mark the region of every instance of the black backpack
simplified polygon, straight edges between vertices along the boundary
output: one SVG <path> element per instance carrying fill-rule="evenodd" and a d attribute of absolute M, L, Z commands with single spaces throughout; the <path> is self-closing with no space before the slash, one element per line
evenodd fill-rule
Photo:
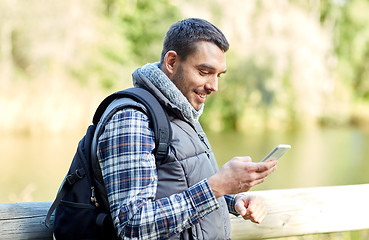
<path fill-rule="evenodd" d="M 154 96 L 149 92 L 141 88 L 130 88 L 113 94 L 104 99 L 97 109 L 93 119 L 93 124 L 88 127 L 86 134 L 80 141 L 67 175 L 62 183 L 55 200 L 49 210 L 46 218 L 45 225 L 49 228 L 51 216 L 55 209 L 54 233 L 57 240 L 68 239 L 118 239 L 110 215 L 110 209 L 106 191 L 103 181 L 101 170 L 97 159 L 96 152 L 97 140 L 104 130 L 104 126 L 114 113 L 122 109 L 128 107 L 138 108 L 138 103 L 143 104 L 152 123 L 152 128 L 154 132 L 156 147 L 154 151 L 157 167 L 160 162 L 166 158 L 169 144 L 171 137 L 171 130 L 169 120 L 167 114 Z"/>

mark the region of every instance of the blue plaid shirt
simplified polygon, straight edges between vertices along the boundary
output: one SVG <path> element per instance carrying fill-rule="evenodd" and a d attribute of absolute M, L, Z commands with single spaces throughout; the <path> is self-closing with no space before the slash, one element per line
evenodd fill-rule
<path fill-rule="evenodd" d="M 104 133 L 100 136 L 98 144 L 98 157 L 102 171 L 109 199 L 113 221 L 120 237 L 134 239 L 160 239 L 167 238 L 186 229 L 200 221 L 208 214 L 217 209 L 219 205 L 206 179 L 199 182 L 181 193 L 164 198 L 155 200 L 158 179 L 156 170 L 155 159 L 151 151 L 155 148 L 154 134 L 149 125 L 149 119 L 143 112 L 129 108 L 117 112 L 107 124 Z M 236 213 L 234 209 L 234 196 L 225 196 L 231 213 Z"/>

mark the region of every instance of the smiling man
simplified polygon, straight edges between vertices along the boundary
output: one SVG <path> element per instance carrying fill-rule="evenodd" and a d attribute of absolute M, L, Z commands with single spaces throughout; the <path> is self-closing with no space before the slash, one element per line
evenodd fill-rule
<path fill-rule="evenodd" d="M 207 96 L 218 90 L 218 78 L 226 72 L 226 58 L 225 54 L 229 47 L 227 40 L 219 29 L 205 20 L 193 18 L 180 21 L 171 26 L 165 37 L 160 63 L 147 64 L 133 73 L 134 86 L 149 89 L 161 103 L 168 114 L 173 132 L 168 157 L 156 167 L 153 151 L 155 147 L 154 134 L 151 128 L 150 121 L 143 108 L 126 108 L 117 112 L 106 125 L 104 133 L 99 138 L 97 153 L 108 195 L 111 214 L 118 236 L 122 239 L 230 239 L 230 226 L 229 213 L 240 215 L 245 219 L 259 224 L 267 213 L 262 202 L 253 196 L 239 193 L 246 192 L 252 187 L 262 182 L 275 169 L 276 161 L 253 163 L 249 157 L 234 157 L 219 170 L 208 140 L 198 120 L 202 113 Z"/>
<path fill-rule="evenodd" d="M 225 51 L 221 49 L 213 43 L 205 41 L 199 41 L 194 44 L 196 48 L 192 54 L 184 60 L 173 50 L 168 51 L 165 56 L 162 64 L 161 69 L 183 94 L 196 111 L 200 110 L 207 96 L 218 89 L 218 79 L 220 75 L 226 72 L 226 64 Z"/>

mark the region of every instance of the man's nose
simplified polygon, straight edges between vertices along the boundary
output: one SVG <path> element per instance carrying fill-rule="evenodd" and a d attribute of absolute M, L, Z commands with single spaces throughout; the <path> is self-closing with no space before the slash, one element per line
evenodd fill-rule
<path fill-rule="evenodd" d="M 209 80 L 206 84 L 205 87 L 206 89 L 212 91 L 212 92 L 216 92 L 218 89 L 218 77 L 216 76 L 210 79 Z"/>

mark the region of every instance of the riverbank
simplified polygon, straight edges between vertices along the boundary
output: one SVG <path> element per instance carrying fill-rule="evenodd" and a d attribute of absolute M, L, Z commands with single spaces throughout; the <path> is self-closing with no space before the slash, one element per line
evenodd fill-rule
<path fill-rule="evenodd" d="M 73 134 L 85 129 L 91 122 L 94 113 L 98 105 L 102 99 L 113 91 L 104 91 L 97 88 L 89 87 L 81 87 L 77 84 L 63 83 L 49 83 L 45 81 L 41 82 L 25 82 L 2 87 L 0 91 L 0 108 L 2 112 L 0 120 L 0 133 L 27 135 Z M 333 112 L 324 112 L 324 116 L 307 117 L 302 119 L 297 118 L 292 122 L 286 123 L 286 117 L 284 111 L 269 109 L 269 112 L 282 113 L 282 117 L 265 118 L 262 111 L 256 109 L 247 109 L 247 115 L 242 121 L 242 127 L 239 131 L 247 131 L 251 128 L 262 129 L 269 128 L 286 130 L 292 126 L 299 129 L 314 127 L 355 127 L 369 129 L 369 104 L 364 102 L 358 102 L 354 103 L 347 103 L 351 108 L 337 115 Z M 206 114 L 206 110 L 213 111 L 205 108 L 205 113 L 201 121 L 206 123 L 204 127 L 212 131 L 215 123 L 222 125 L 222 116 L 214 116 L 214 114 Z M 122 89 L 130 86 L 128 82 L 122 84 Z M 331 107 L 339 110 L 340 106 Z"/>

